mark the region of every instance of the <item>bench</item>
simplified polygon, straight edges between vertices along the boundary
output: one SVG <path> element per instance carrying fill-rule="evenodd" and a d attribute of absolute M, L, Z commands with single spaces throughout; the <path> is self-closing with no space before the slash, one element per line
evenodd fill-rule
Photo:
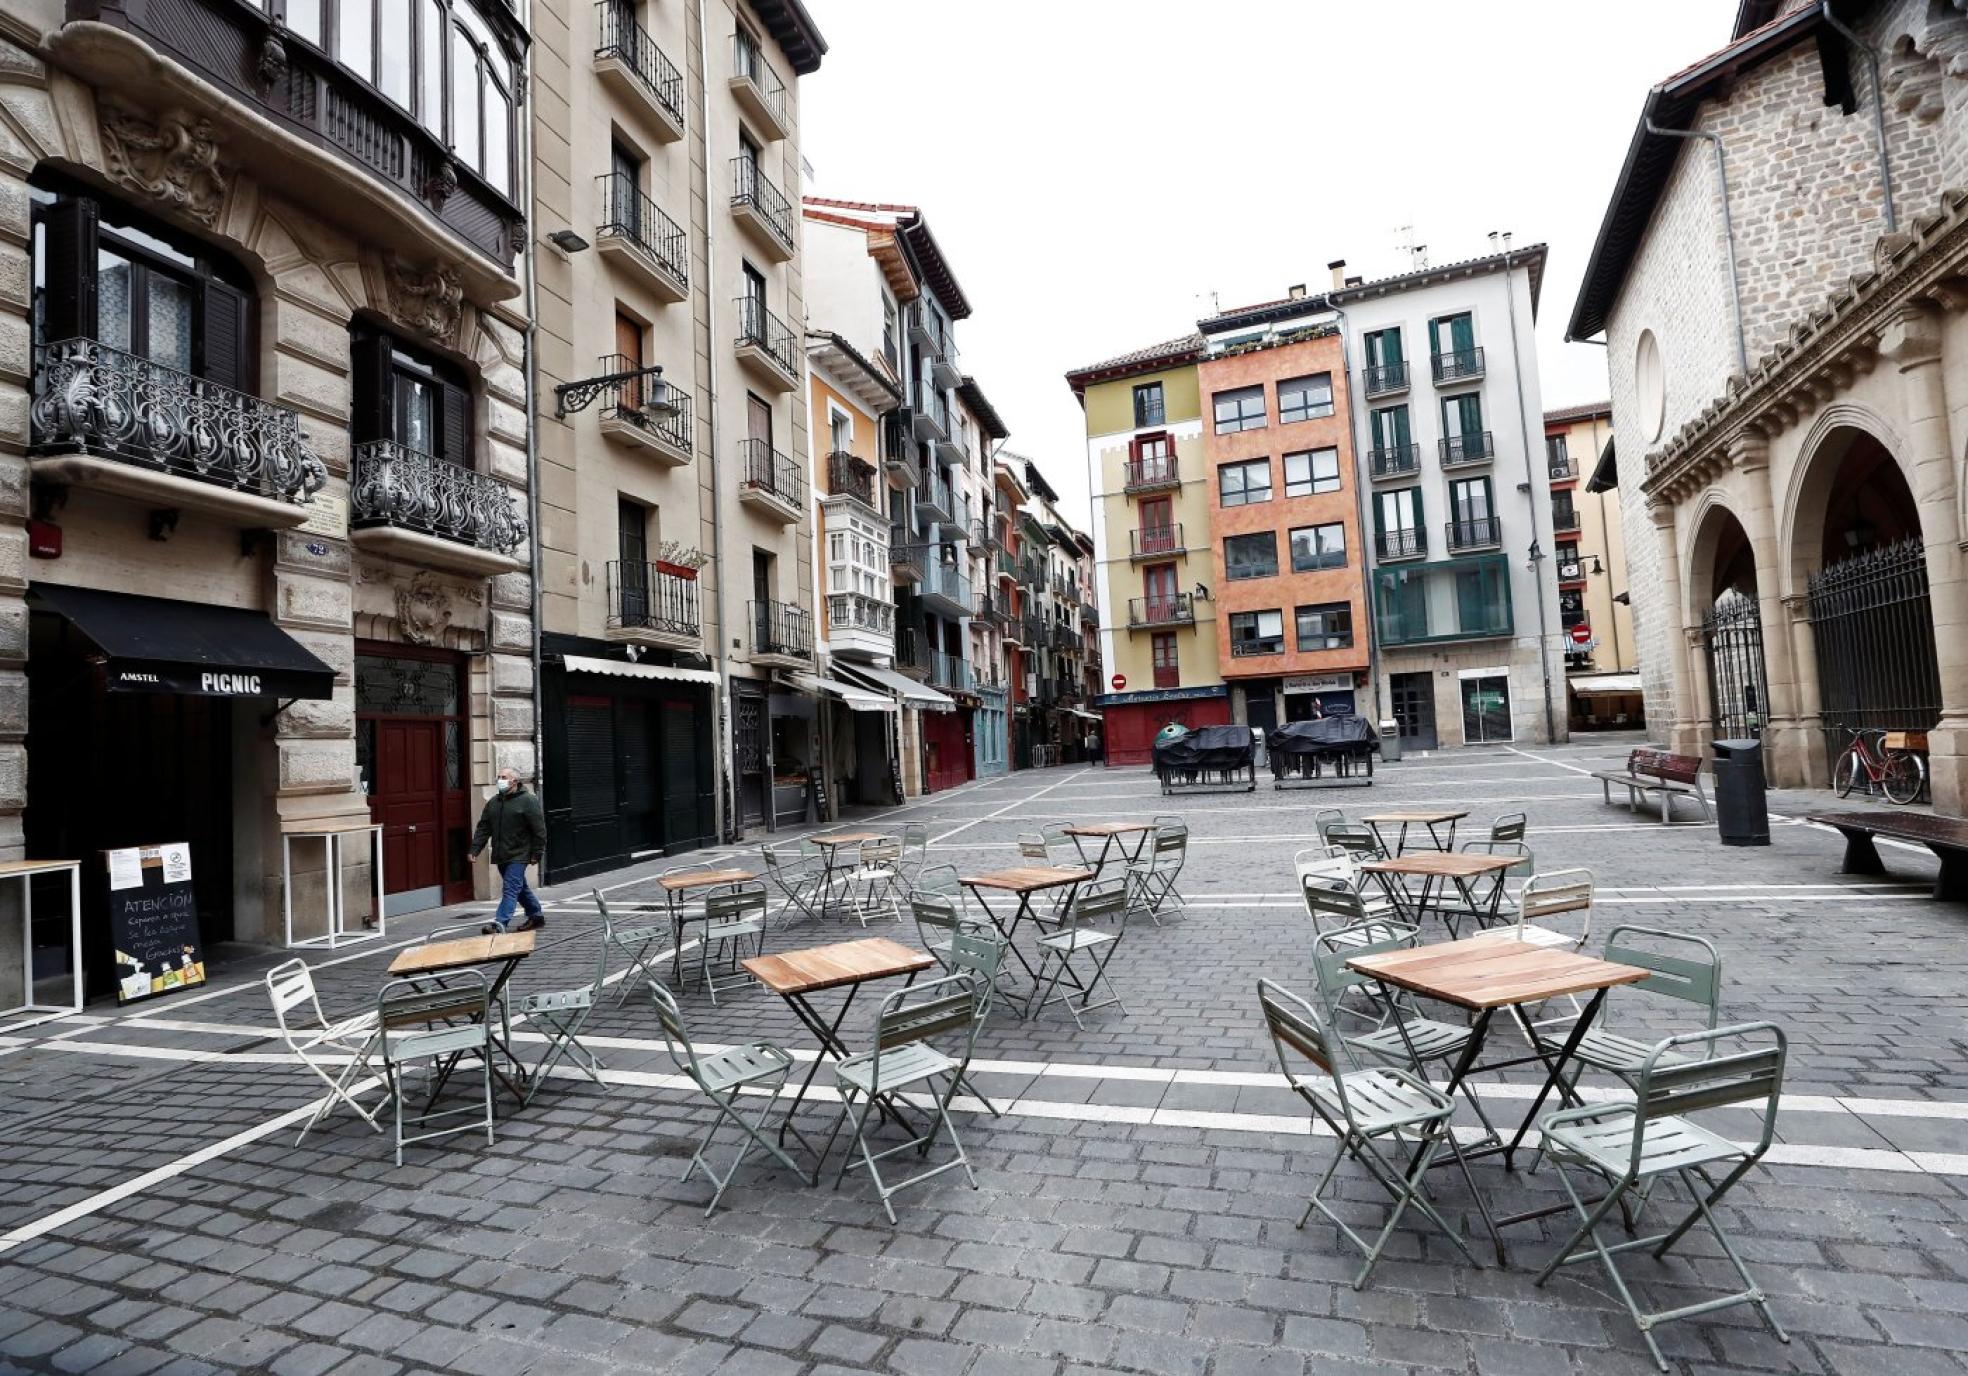
<path fill-rule="evenodd" d="M 1639 799 L 1646 794 L 1658 794 L 1662 824 L 1673 823 L 1673 799 L 1682 796 L 1691 797 L 1699 803 L 1705 819 L 1712 819 L 1712 812 L 1700 779 L 1702 761 L 1696 757 L 1683 756 L 1649 748 L 1637 748 L 1629 754 L 1625 772 L 1595 771 L 1590 776 L 1601 781 L 1606 804 L 1611 804 L 1610 789 L 1617 784 L 1628 789 L 1629 810 L 1636 812 Z"/>
<path fill-rule="evenodd" d="M 1845 837 L 1846 847 L 1841 873 L 1878 876 L 1887 873 L 1873 840 L 1875 836 L 1926 846 L 1941 863 L 1932 891 L 1934 899 L 1953 900 L 1968 899 L 1968 822 L 1926 815 L 1877 812 L 1811 814 L 1804 820 L 1836 829 Z"/>

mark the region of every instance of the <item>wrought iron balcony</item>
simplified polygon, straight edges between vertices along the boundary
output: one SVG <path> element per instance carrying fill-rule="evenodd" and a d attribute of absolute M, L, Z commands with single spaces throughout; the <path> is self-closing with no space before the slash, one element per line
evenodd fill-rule
<path fill-rule="evenodd" d="M 659 563 L 617 561 L 606 563 L 607 615 L 606 628 L 611 638 L 666 645 L 678 648 L 696 648 L 701 642 L 700 588 L 692 570 L 689 575 Z"/>
<path fill-rule="evenodd" d="M 857 593 L 835 593 L 828 596 L 829 630 L 834 633 L 861 631 L 871 633 L 886 639 L 892 637 L 894 629 L 894 605 L 887 601 Z"/>
<path fill-rule="evenodd" d="M 1482 377 L 1485 371 L 1485 351 L 1481 346 L 1466 349 L 1438 352 L 1432 355 L 1433 379 L 1438 383 L 1460 382 Z"/>
<path fill-rule="evenodd" d="M 1083 697 L 1083 686 L 1074 678 L 1060 677 L 1055 682 L 1055 698 L 1061 705 L 1070 706 L 1077 705 Z"/>
<path fill-rule="evenodd" d="M 1420 471 L 1419 444 L 1410 443 L 1372 448 L 1368 452 L 1370 479 L 1380 480 L 1414 475 Z"/>
<path fill-rule="evenodd" d="M 1193 625 L 1196 620 L 1191 593 L 1175 593 L 1129 599 L 1129 629 L 1179 625 Z"/>
<path fill-rule="evenodd" d="M 1569 501 L 1563 502 L 1554 501 L 1552 509 L 1552 521 L 1554 532 L 1577 532 L 1580 528 L 1580 518 L 1578 510 Z"/>
<path fill-rule="evenodd" d="M 1409 385 L 1409 365 L 1405 360 L 1378 365 L 1369 365 L 1363 369 L 1363 393 L 1369 398 L 1405 391 Z"/>
<path fill-rule="evenodd" d="M 892 572 L 908 581 L 921 581 L 930 557 L 930 547 L 915 537 L 903 525 L 890 525 L 889 560 Z"/>
<path fill-rule="evenodd" d="M 672 466 L 690 463 L 694 452 L 693 402 L 687 393 L 662 381 L 660 366 L 644 367 L 624 354 L 608 354 L 598 358 L 598 377 L 563 386 L 560 397 L 565 411 L 579 411 L 598 398 L 602 403 L 599 413 L 601 433 L 612 440 L 645 448 L 654 457 Z"/>
<path fill-rule="evenodd" d="M 748 604 L 752 629 L 752 655 L 754 659 L 780 659 L 810 661 L 812 657 L 812 615 L 796 605 L 773 601 L 754 601 Z"/>
<path fill-rule="evenodd" d="M 755 42 L 742 29 L 733 35 L 733 74 L 729 83 L 734 95 L 753 117 L 765 126 L 764 133 L 772 140 L 785 139 L 790 132 L 786 89 Z"/>
<path fill-rule="evenodd" d="M 835 450 L 827 455 L 826 466 L 829 493 L 833 495 L 851 497 L 872 508 L 876 506 L 873 465 L 859 456 L 847 451 Z"/>
<path fill-rule="evenodd" d="M 930 671 L 930 682 L 934 687 L 961 691 L 972 691 L 971 665 L 960 655 L 942 651 L 936 651 L 931 654 Z"/>
<path fill-rule="evenodd" d="M 1384 562 L 1424 558 L 1427 553 L 1426 531 L 1417 527 L 1413 528 L 1379 532 L 1376 537 L 1377 558 Z"/>
<path fill-rule="evenodd" d="M 1141 527 L 1130 532 L 1130 557 L 1134 562 L 1148 559 L 1174 557 L 1187 552 L 1182 523 L 1177 522 L 1165 525 Z"/>
<path fill-rule="evenodd" d="M 666 143 L 681 140 L 685 131 L 685 90 L 682 76 L 636 19 L 632 0 L 597 0 L 596 14 L 599 39 L 595 54 L 596 69 L 600 75 L 648 108 L 660 135 Z"/>
<path fill-rule="evenodd" d="M 1495 548 L 1501 544 L 1501 522 L 1496 516 L 1446 522 L 1447 547 L 1450 554 Z"/>
<path fill-rule="evenodd" d="M 1092 603 L 1083 603 L 1081 607 L 1081 618 L 1083 627 L 1090 629 L 1098 628 L 1099 623 L 1099 611 Z"/>
<path fill-rule="evenodd" d="M 896 668 L 918 678 L 927 677 L 930 665 L 930 652 L 927 648 L 926 631 L 921 623 L 904 625 L 898 624 L 896 631 L 893 659 Z"/>
<path fill-rule="evenodd" d="M 688 244 L 684 231 L 638 188 L 632 175 L 625 172 L 610 172 L 596 178 L 602 201 L 601 220 L 597 227 L 597 249 L 604 257 L 626 265 L 666 302 L 683 301 L 688 295 Z"/>
<path fill-rule="evenodd" d="M 800 375 L 800 364 L 793 332 L 756 297 L 742 295 L 737 301 L 737 328 L 734 340 L 735 350 L 740 360 L 749 363 L 781 391 L 791 391 L 797 387 Z"/>
<path fill-rule="evenodd" d="M 1445 437 L 1439 441 L 1441 467 L 1446 469 L 1489 462 L 1494 456 L 1492 433 L 1487 431 Z"/>
<path fill-rule="evenodd" d="M 758 506 L 785 524 L 796 522 L 804 514 L 806 497 L 804 476 L 798 463 L 763 440 L 747 440 L 739 443 L 740 500 Z"/>
<path fill-rule="evenodd" d="M 511 489 L 499 479 L 386 439 L 356 445 L 352 455 L 350 491 L 351 528 L 359 532 L 367 528 L 405 531 L 500 556 L 512 556 L 529 534 Z"/>
<path fill-rule="evenodd" d="M 1129 494 L 1146 493 L 1176 488 L 1181 485 L 1176 455 L 1169 455 L 1131 460 L 1126 465 L 1124 480 L 1124 491 Z"/>
<path fill-rule="evenodd" d="M 792 206 L 786 197 L 764 174 L 753 155 L 742 154 L 731 160 L 733 187 L 731 204 L 735 214 L 756 231 L 756 236 L 767 251 L 780 261 L 792 258 L 797 242 Z"/>
<path fill-rule="evenodd" d="M 295 410 L 174 370 L 92 340 L 78 338 L 35 346 L 30 428 L 31 453 L 36 456 L 83 455 L 297 507 L 310 501 L 326 482 L 326 466 L 311 449 Z M 305 519 L 297 510 L 291 525 Z"/>

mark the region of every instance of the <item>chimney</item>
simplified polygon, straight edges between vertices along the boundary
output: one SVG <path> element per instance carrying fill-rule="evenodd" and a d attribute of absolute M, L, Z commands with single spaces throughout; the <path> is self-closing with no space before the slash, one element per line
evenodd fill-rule
<path fill-rule="evenodd" d="M 1288 288 L 1288 300 L 1303 300 L 1307 294 L 1307 284 L 1294 284 Z"/>
<path fill-rule="evenodd" d="M 1363 284 L 1363 277 L 1357 276 L 1347 276 L 1344 280 L 1344 286 L 1347 288 L 1357 287 Z"/>
<path fill-rule="evenodd" d="M 1346 263 L 1344 259 L 1331 261 L 1328 265 L 1331 276 L 1332 287 L 1336 290 L 1341 289 L 1346 285 L 1345 272 Z"/>

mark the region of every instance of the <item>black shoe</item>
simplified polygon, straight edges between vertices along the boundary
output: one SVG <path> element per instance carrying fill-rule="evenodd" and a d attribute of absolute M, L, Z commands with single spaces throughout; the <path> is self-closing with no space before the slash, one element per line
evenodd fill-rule
<path fill-rule="evenodd" d="M 493 936 L 503 934 L 505 930 L 504 928 L 495 923 L 486 923 L 481 928 L 481 934 L 489 936 Z"/>
<path fill-rule="evenodd" d="M 546 923 L 543 915 L 534 915 L 528 917 L 516 930 L 522 932 L 537 930 L 545 927 Z"/>

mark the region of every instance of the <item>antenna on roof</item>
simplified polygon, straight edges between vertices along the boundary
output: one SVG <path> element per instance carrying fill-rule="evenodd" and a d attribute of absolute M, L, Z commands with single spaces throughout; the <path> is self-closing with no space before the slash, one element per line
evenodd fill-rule
<path fill-rule="evenodd" d="M 1405 224 L 1395 228 L 1397 251 L 1407 254 L 1410 259 L 1410 270 L 1418 271 L 1427 268 L 1427 248 L 1425 244 L 1416 244 L 1414 240 L 1412 224 Z"/>

